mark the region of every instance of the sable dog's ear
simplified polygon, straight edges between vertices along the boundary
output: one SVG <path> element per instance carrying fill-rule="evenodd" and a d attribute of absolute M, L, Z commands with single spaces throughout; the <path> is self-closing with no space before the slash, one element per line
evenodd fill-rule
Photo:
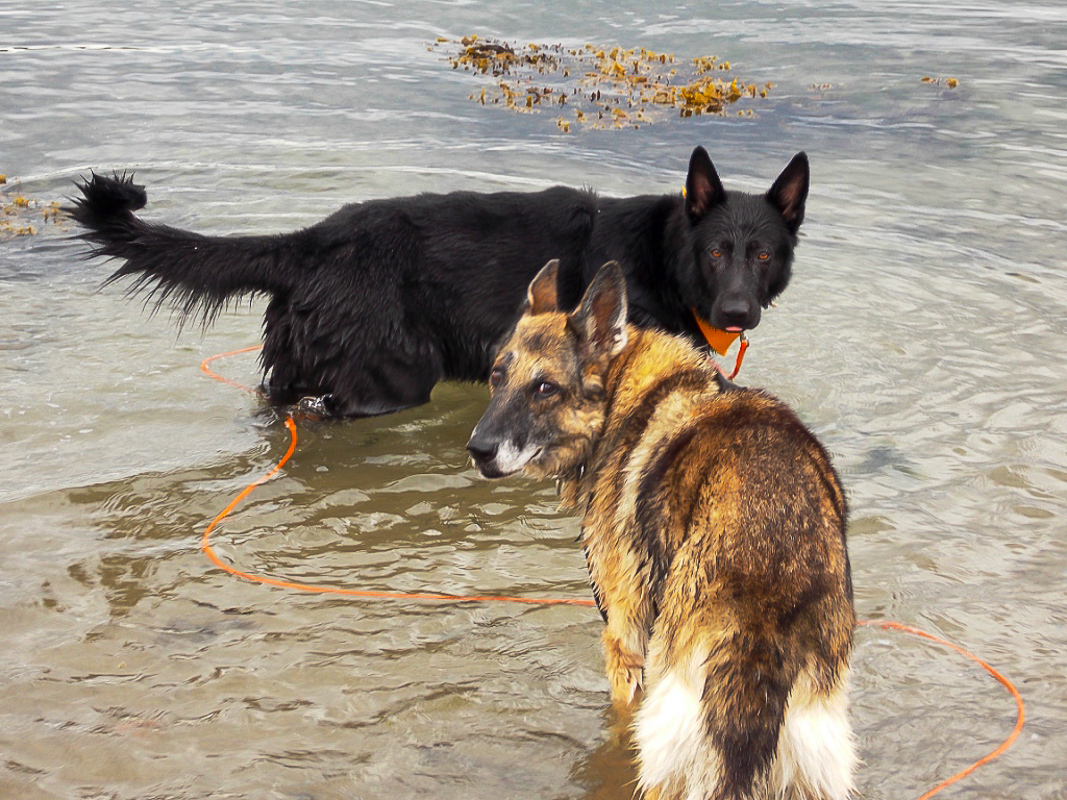
<path fill-rule="evenodd" d="M 626 333 L 627 303 L 625 278 L 621 268 L 617 262 L 611 261 L 602 266 L 586 291 L 579 307 L 567 318 L 570 325 L 577 333 L 587 356 L 594 358 L 605 358 L 610 360 L 625 348 L 627 337 Z"/>
<path fill-rule="evenodd" d="M 529 285 L 527 297 L 528 307 L 528 313 L 533 315 L 558 311 L 557 274 L 560 263 L 558 259 L 552 259 L 542 268 Z"/>
<path fill-rule="evenodd" d="M 686 209 L 692 221 L 697 222 L 701 219 L 715 206 L 725 200 L 725 191 L 708 153 L 704 148 L 697 146 L 692 153 L 686 183 Z"/>
<path fill-rule="evenodd" d="M 798 152 L 775 181 L 766 195 L 766 199 L 780 211 L 791 233 L 795 234 L 804 218 L 805 204 L 809 189 L 809 163 L 805 152 Z"/>

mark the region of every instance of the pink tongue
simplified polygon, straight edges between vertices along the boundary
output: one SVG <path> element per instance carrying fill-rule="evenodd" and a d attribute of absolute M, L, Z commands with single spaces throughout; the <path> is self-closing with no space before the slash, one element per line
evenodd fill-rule
<path fill-rule="evenodd" d="M 732 326 L 725 329 L 728 332 L 735 333 L 739 333 L 743 332 L 743 328 L 736 326 Z"/>

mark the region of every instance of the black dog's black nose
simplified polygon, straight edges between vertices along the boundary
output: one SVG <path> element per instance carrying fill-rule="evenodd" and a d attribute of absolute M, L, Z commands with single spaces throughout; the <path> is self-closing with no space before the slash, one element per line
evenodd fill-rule
<path fill-rule="evenodd" d="M 713 316 L 712 324 L 719 328 L 726 330 L 738 328 L 743 329 L 755 328 L 759 321 L 759 306 L 748 302 L 743 299 L 731 300 L 727 299 L 720 303 Z"/>

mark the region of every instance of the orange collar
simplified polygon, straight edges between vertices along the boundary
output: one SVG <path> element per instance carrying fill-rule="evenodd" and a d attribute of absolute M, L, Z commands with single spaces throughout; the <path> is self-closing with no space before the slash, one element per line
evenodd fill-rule
<path fill-rule="evenodd" d="M 726 331 L 713 327 L 698 314 L 696 309 L 692 309 L 693 316 L 704 337 L 711 349 L 721 356 L 725 356 L 730 346 L 736 340 L 740 337 L 741 343 L 734 369 L 727 379 L 731 380 L 737 376 L 741 368 L 745 353 L 749 345 L 747 337 L 743 331 L 736 332 Z"/>

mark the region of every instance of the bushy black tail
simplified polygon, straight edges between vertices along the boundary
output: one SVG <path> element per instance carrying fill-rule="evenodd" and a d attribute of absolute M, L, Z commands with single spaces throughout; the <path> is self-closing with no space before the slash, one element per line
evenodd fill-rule
<path fill-rule="evenodd" d="M 81 194 L 65 211 L 87 230 L 78 237 L 94 244 L 90 254 L 120 259 L 125 262 L 104 283 L 109 283 L 126 276 L 136 276 L 128 292 L 147 291 L 157 306 L 168 304 L 177 310 L 183 319 L 199 314 L 204 325 L 211 322 L 232 296 L 251 293 L 273 294 L 287 291 L 292 279 L 293 261 L 293 236 L 210 237 L 144 221 L 133 213 L 146 205 L 147 197 L 144 187 L 134 183 L 132 176 L 105 176 L 92 174 L 91 178 L 77 184 Z"/>

